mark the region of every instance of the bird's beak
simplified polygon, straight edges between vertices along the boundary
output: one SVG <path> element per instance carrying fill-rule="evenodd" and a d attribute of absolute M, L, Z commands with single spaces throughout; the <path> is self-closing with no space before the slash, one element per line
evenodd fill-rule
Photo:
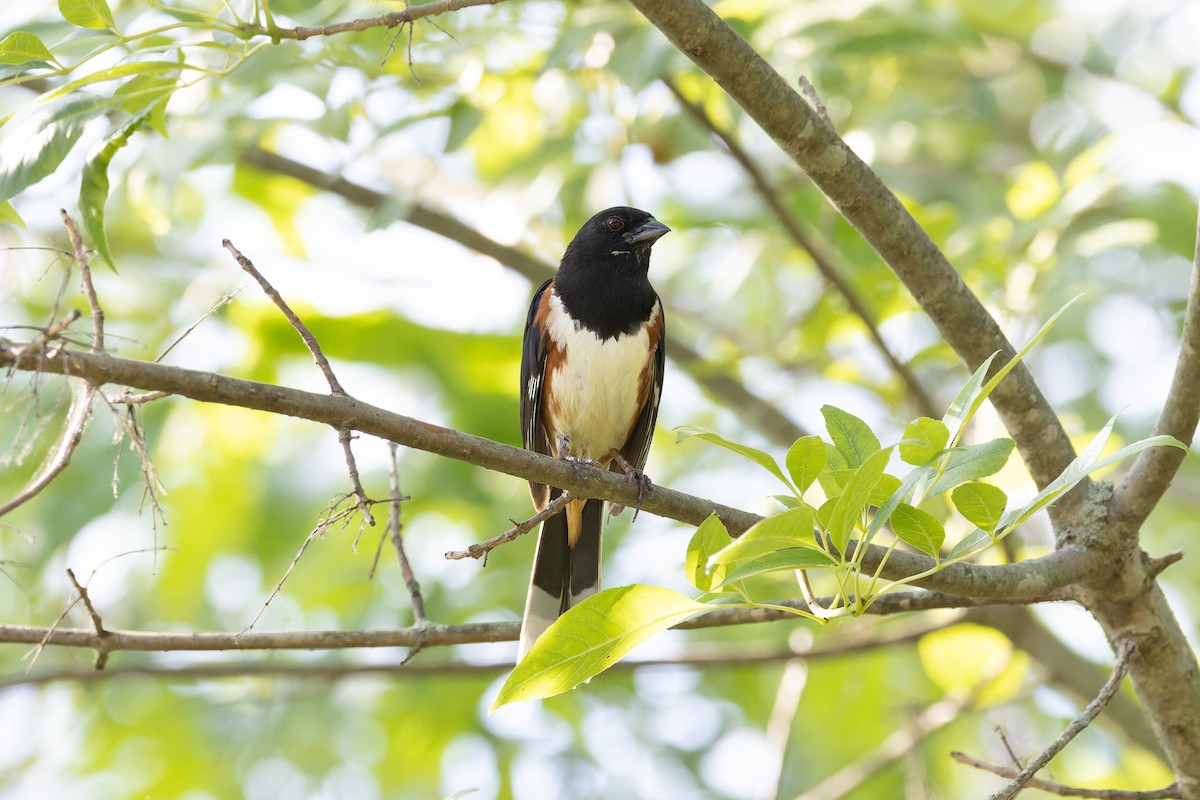
<path fill-rule="evenodd" d="M 652 218 L 635 228 L 626 234 L 625 239 L 629 244 L 642 243 L 651 244 L 667 233 L 671 231 L 671 228 Z"/>

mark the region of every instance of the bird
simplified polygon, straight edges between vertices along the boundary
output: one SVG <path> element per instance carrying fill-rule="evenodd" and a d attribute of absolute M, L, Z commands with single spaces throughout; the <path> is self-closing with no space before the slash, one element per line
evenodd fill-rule
<path fill-rule="evenodd" d="M 665 360 L 665 314 L 648 276 L 651 247 L 671 229 L 643 210 L 620 206 L 597 212 L 579 230 L 566 249 L 556 273 L 533 294 L 525 326 L 521 365 L 521 428 L 524 447 L 538 453 L 623 471 L 645 483 L 643 469 L 648 455 L 662 391 Z M 542 521 L 521 628 L 518 659 L 523 657 L 540 635 L 566 610 L 599 591 L 604 502 L 597 499 L 571 499 L 562 512 Z M 540 511 L 563 492 L 557 488 L 529 481 L 534 507 Z"/>

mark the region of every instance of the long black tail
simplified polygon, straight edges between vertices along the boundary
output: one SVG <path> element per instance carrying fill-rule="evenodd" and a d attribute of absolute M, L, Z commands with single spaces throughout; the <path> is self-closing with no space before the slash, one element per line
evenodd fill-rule
<path fill-rule="evenodd" d="M 560 513 L 542 523 L 535 557 L 521 630 L 519 655 L 521 659 L 536 640 L 564 611 L 598 591 L 600 580 L 601 546 L 604 501 L 592 499 L 586 502 L 582 510 L 581 529 L 574 548 L 568 544 L 568 512 Z M 550 500 L 561 492 L 553 488 Z"/>

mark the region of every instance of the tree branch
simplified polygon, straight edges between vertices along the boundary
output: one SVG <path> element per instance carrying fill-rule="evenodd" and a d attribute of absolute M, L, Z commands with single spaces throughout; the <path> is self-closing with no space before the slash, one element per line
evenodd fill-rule
<path fill-rule="evenodd" d="M 1113 673 L 1098 696 L 1071 722 L 1063 733 L 1048 747 L 1026 765 L 1010 784 L 991 796 L 988 800 L 1010 800 L 1016 796 L 1026 784 L 1099 715 L 1117 692 L 1129 669 L 1131 659 L 1137 650 L 1137 645 L 1130 642 L 1121 644 Z"/>
<path fill-rule="evenodd" d="M 1167 434 L 1190 444 L 1195 434 L 1200 416 L 1200 216 L 1198 216 L 1194 258 L 1179 354 L 1173 379 L 1164 408 L 1154 428 L 1154 435 Z M 1110 508 L 1110 518 L 1118 535 L 1135 542 L 1141 525 L 1160 500 L 1187 454 L 1177 448 L 1151 448 L 1140 454 L 1124 478 L 1116 488 Z"/>
<path fill-rule="evenodd" d="M 469 7 L 498 4 L 505 0 L 438 0 L 434 2 L 411 6 L 401 11 L 389 12 L 375 17 L 363 18 L 320 26 L 302 26 L 283 28 L 273 25 L 248 24 L 240 26 L 239 30 L 244 37 L 268 36 L 275 40 L 289 39 L 302 41 L 309 38 L 348 32 L 359 32 L 375 28 L 393 28 L 423 18 L 455 11 Z"/>
<path fill-rule="evenodd" d="M 0 643 L 41 645 L 103 650 L 107 652 L 126 651 L 156 652 L 189 651 L 300 650 L 399 647 L 432 647 L 517 641 L 520 627 L 519 622 L 501 622 L 448 625 L 428 622 L 405 628 L 386 630 L 278 632 L 214 632 L 192 633 L 154 632 L 105 629 L 101 633 L 87 629 L 0 624 Z M 866 613 L 877 617 L 922 610 L 970 608 L 996 604 L 1041 602 L 1058 598 L 974 599 L 918 590 L 891 594 L 879 598 Z M 714 606 L 712 611 L 674 626 L 677 630 L 703 629 L 797 619 L 793 614 L 768 608 L 723 608 Z M 803 601 L 786 598 L 773 604 L 801 609 Z"/>
<path fill-rule="evenodd" d="M 15 343 L 0 338 L 0 366 L 76 376 L 97 384 L 114 383 L 151 391 L 164 391 L 198 400 L 282 414 L 359 431 L 407 446 L 560 488 L 579 497 L 603 499 L 631 507 L 637 504 L 641 485 L 635 478 L 568 462 L 392 413 L 348 396 L 324 395 L 165 365 L 64 350 L 57 351 L 41 359 Z M 953 564 L 921 580 L 918 585 L 938 591 L 980 598 L 1032 597 L 1102 575 L 1113 566 L 1103 554 L 1075 547 L 1067 547 L 1046 556 L 1011 565 L 982 566 L 968 563 Z M 732 534 L 739 535 L 762 518 L 754 514 L 655 485 L 640 501 L 641 510 L 697 526 L 715 512 Z M 930 557 L 893 550 L 883 567 L 882 576 L 893 580 L 933 569 L 935 562 Z M 889 551 L 884 547 L 870 544 L 860 563 L 864 572 L 874 572 Z"/>
<path fill-rule="evenodd" d="M 929 237 L 890 190 L 764 59 L 701 0 L 630 0 L 678 48 L 714 79 L 807 174 L 841 213 L 892 268 L 949 343 L 972 370 L 998 350 L 1002 364 L 1015 353 L 1004 334 Z M 1059 475 L 1074 459 L 1075 452 L 1059 420 L 1024 366 L 1020 364 L 990 397 L 1021 452 L 1035 482 L 1041 488 Z M 1065 505 L 1060 502 L 1051 514 L 1062 514 Z M 1087 496 L 1086 487 L 1075 496 Z"/>
<path fill-rule="evenodd" d="M 1112 789 L 1102 790 L 1071 787 L 1034 778 L 1030 778 L 1025 785 L 1029 788 L 1034 788 L 1053 794 L 1070 797 L 1092 798 L 1100 800 L 1171 800 L 1182 797 L 1179 787 L 1175 784 L 1156 790 L 1141 791 L 1119 790 Z M 1006 778 L 1016 778 L 1020 770 L 1010 767 L 988 764 L 959 751 L 953 751 L 950 755 L 957 762 Z"/>

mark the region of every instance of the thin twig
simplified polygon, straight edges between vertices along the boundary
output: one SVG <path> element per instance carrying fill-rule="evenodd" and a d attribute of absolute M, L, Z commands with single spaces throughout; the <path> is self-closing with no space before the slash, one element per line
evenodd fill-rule
<path fill-rule="evenodd" d="M 988 800 L 1011 800 L 1030 780 L 1040 770 L 1052 759 L 1099 715 L 1117 692 L 1129 669 L 1131 659 L 1137 651 L 1137 644 L 1128 640 L 1120 646 L 1115 667 L 1112 675 L 1098 696 L 1071 722 L 1063 733 L 1048 747 L 1026 765 L 1010 784 L 991 796 Z"/>
<path fill-rule="evenodd" d="M 69 216 L 65 210 L 60 209 L 60 215 L 67 230 L 73 248 L 75 262 L 79 266 L 85 294 L 89 304 L 93 329 L 93 337 L 91 349 L 93 353 L 100 353 L 104 351 L 104 314 L 94 287 L 87 252 L 73 219 Z"/>
<path fill-rule="evenodd" d="M 404 583 L 409 593 L 414 617 L 414 624 L 418 626 L 425 624 L 427 620 L 425 613 L 424 602 L 419 583 L 415 577 L 403 543 L 403 524 L 401 518 L 401 503 L 406 499 L 401 492 L 397 460 L 398 446 L 392 442 L 388 442 L 390 455 L 389 464 L 389 475 L 391 498 L 392 502 L 389 511 L 389 522 L 388 527 L 393 545 L 397 555 Z"/>
<path fill-rule="evenodd" d="M 233 256 L 241 268 L 254 278 L 268 297 L 280 310 L 300 336 L 328 383 L 332 394 L 336 396 L 348 396 L 333 371 L 316 338 L 290 307 L 274 287 L 257 269 L 252 262 L 237 249 L 228 238 L 221 243 Z M 346 463 L 357 510 L 361 513 L 365 522 L 373 527 L 376 523 L 370 511 L 371 502 L 362 486 L 351 444 L 353 438 L 351 429 L 344 426 L 335 426 Z"/>
<path fill-rule="evenodd" d="M 818 241 L 805 231 L 776 187 L 749 154 L 731 134 L 717 125 L 703 107 L 687 98 L 672 80 L 664 78 L 664 82 L 676 97 L 682 108 L 703 127 L 720 140 L 730 155 L 743 169 L 767 206 L 796 245 L 807 253 L 827 283 L 840 294 L 853 314 L 859 318 L 875 346 L 907 388 L 920 414 L 936 418 L 941 416 L 941 412 L 911 368 L 897 357 L 883 338 L 876 319 L 866 302 L 842 274 L 842 269 L 834 265 L 833 256 L 824 243 Z"/>
<path fill-rule="evenodd" d="M 1026 788 L 1033 788 L 1060 796 L 1090 798 L 1101 800 L 1174 800 L 1183 796 L 1177 783 L 1160 789 L 1143 791 L 1111 789 L 1091 789 L 1067 786 L 1031 777 L 1026 783 Z M 987 763 L 959 751 L 953 751 L 950 755 L 955 761 L 1011 780 L 1019 775 L 1019 769 Z"/>
<path fill-rule="evenodd" d="M 169 392 L 155 391 L 138 394 L 128 389 L 118 395 L 104 397 L 110 405 L 142 405 L 171 396 Z"/>
<path fill-rule="evenodd" d="M 157 357 L 155 361 L 160 362 L 179 344 L 201 324 L 221 308 L 232 301 L 237 295 L 247 287 L 241 286 L 225 295 L 215 303 L 199 318 L 173 340 L 168 345 Z"/>
<path fill-rule="evenodd" d="M 471 545 L 465 550 L 451 551 L 445 552 L 445 558 L 451 560 L 458 560 L 468 558 L 478 559 L 487 556 L 494 548 L 511 541 L 530 531 L 545 520 L 550 518 L 559 513 L 575 497 L 569 492 L 563 491 L 560 495 L 549 502 L 546 506 L 531 517 L 521 522 L 510 520 L 514 523 L 514 527 L 497 536 L 491 538 L 483 542 Z"/>
<path fill-rule="evenodd" d="M 102 642 L 106 639 L 106 632 L 101 619 L 91 600 L 86 587 L 78 581 L 72 569 L 68 568 L 66 574 L 77 592 L 79 599 L 83 604 L 92 621 L 98 640 Z M 103 670 L 108 660 L 109 652 L 104 648 L 98 648 L 93 669 L 97 671 Z"/>
<path fill-rule="evenodd" d="M 801 75 L 798 79 L 798 83 L 802 95 L 810 102 L 814 109 L 830 130 L 836 133 L 836 128 L 831 120 L 826 107 L 817 92 L 815 88 L 806 75 Z"/>
<path fill-rule="evenodd" d="M 302 40 L 319 36 L 327 36 L 345 32 L 359 32 L 381 27 L 391 28 L 406 24 L 425 17 L 446 13 L 469 7 L 499 4 L 505 0 L 438 0 L 434 2 L 408 7 L 403 11 L 391 12 L 371 18 L 363 18 L 320 26 L 302 26 L 287 28 L 249 24 L 241 26 L 241 34 L 247 38 L 254 36 L 268 36 L 274 39 L 289 39 Z"/>

